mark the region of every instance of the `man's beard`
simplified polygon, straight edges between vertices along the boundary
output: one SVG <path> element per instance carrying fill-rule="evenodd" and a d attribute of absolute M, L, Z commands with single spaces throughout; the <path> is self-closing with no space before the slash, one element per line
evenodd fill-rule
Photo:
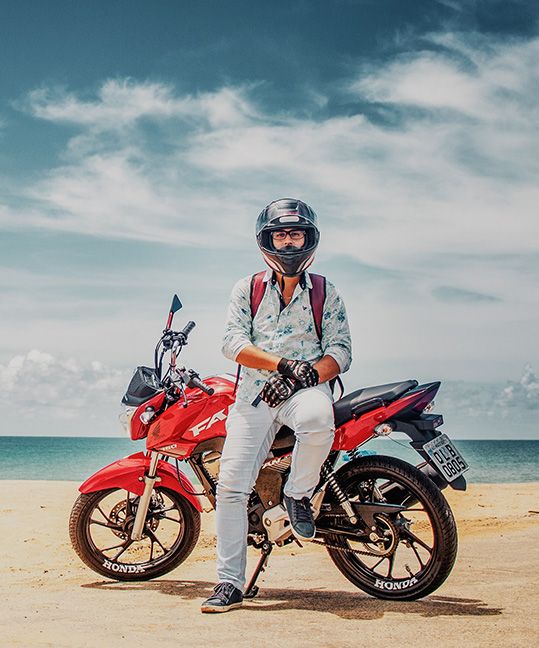
<path fill-rule="evenodd" d="M 299 247 L 289 244 L 287 244 L 287 245 L 281 248 L 280 248 L 279 252 L 286 252 L 284 253 L 292 252 L 296 252 L 301 250 L 303 246 Z"/>

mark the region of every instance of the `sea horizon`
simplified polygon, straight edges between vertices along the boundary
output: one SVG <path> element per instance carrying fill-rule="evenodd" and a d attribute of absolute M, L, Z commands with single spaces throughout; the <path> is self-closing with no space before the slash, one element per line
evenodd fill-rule
<path fill-rule="evenodd" d="M 122 457 L 146 450 L 145 440 L 133 441 L 126 437 L 72 436 L 14 436 L 0 435 L 0 480 L 39 480 L 82 481 L 101 468 Z M 464 475 L 469 483 L 513 483 L 539 481 L 539 439 L 452 439 L 471 468 Z M 383 454 L 397 457 L 416 465 L 423 461 L 419 454 L 411 448 L 405 438 L 373 438 L 361 446 L 361 451 L 367 454 Z M 189 466 L 183 460 L 179 465 L 190 478 L 195 478 Z"/>

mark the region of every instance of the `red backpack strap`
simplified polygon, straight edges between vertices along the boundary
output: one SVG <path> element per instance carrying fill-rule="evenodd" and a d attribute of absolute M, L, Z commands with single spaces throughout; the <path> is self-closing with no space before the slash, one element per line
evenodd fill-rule
<path fill-rule="evenodd" d="M 250 287 L 250 298 L 251 318 L 254 319 L 264 295 L 266 288 L 267 282 L 263 282 L 266 272 L 262 271 L 252 276 Z"/>
<path fill-rule="evenodd" d="M 252 276 L 250 286 L 250 299 L 251 319 L 253 320 L 257 312 L 265 292 L 266 284 L 263 280 L 266 273 L 263 271 Z M 238 364 L 234 389 L 234 394 L 236 393 L 239 383 L 241 374 L 242 366 Z"/>
<path fill-rule="evenodd" d="M 315 274 L 309 274 L 312 283 L 312 287 L 310 291 L 310 300 L 316 332 L 320 341 L 322 338 L 322 324 L 324 305 L 326 297 L 326 279 L 324 276 Z"/>

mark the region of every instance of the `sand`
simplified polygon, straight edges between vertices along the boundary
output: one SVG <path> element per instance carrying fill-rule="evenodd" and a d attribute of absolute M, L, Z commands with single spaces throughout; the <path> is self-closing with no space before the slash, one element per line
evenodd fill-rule
<path fill-rule="evenodd" d="M 213 516 L 205 513 L 201 542 L 189 559 L 170 574 L 154 581 L 126 584 L 106 580 L 83 565 L 71 548 L 66 527 L 69 513 L 79 485 L 71 482 L 1 481 L 0 646 L 155 646 L 259 647 L 281 645 L 294 647 L 419 646 L 538 646 L 539 638 L 539 483 L 471 485 L 466 493 L 444 490 L 453 508 L 459 527 L 460 548 L 454 571 L 440 589 L 423 600 L 404 604 L 373 599 L 355 588 L 336 570 L 323 547 L 289 548 L 273 551 L 268 569 L 260 580 L 261 593 L 239 610 L 221 615 L 201 615 L 199 602 L 208 595 L 214 583 Z"/>

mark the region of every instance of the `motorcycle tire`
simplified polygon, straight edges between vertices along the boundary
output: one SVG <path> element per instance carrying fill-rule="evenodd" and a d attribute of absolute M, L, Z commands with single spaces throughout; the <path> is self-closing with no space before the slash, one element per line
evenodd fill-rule
<path fill-rule="evenodd" d="M 69 522 L 69 533 L 73 548 L 84 563 L 97 573 L 112 579 L 122 581 L 142 581 L 158 577 L 171 571 L 187 558 L 197 543 L 200 531 L 200 514 L 189 501 L 173 490 L 157 486 L 154 490 L 145 523 L 142 540 L 132 542 L 129 536 L 139 498 L 133 494 L 118 488 L 107 489 L 80 495 L 73 506 Z"/>
<path fill-rule="evenodd" d="M 456 560 L 458 542 L 456 524 L 451 510 L 443 494 L 435 484 L 415 467 L 399 459 L 383 456 L 369 456 L 355 460 L 344 466 L 336 475 L 339 486 L 351 501 L 369 501 L 365 494 L 369 492 L 373 493 L 371 501 L 385 501 L 384 493 L 388 494 L 387 501 L 392 504 L 399 504 L 407 507 L 405 511 L 377 517 L 378 542 L 365 541 L 365 535 L 358 541 L 342 535 L 324 535 L 330 557 L 341 573 L 353 584 L 368 594 L 381 599 L 408 601 L 423 597 L 435 591 L 448 577 Z M 344 511 L 334 500 L 331 513 L 344 515 Z M 349 549 L 354 549 L 359 553 L 352 553 Z M 369 555 L 370 550 L 376 553 Z"/>

